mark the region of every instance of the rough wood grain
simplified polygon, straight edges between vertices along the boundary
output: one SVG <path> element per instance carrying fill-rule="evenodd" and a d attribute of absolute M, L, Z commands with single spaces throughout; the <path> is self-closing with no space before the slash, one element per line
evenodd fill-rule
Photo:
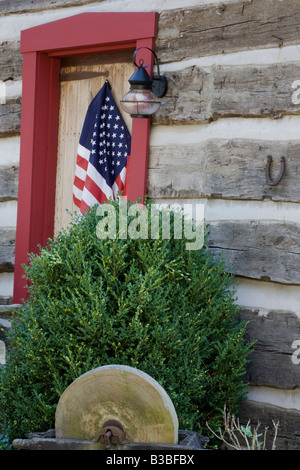
<path fill-rule="evenodd" d="M 161 109 L 152 116 L 152 124 L 161 124 L 204 122 L 208 120 L 208 107 L 212 91 L 210 88 L 211 79 L 209 73 L 196 66 L 192 66 L 176 72 L 166 72 L 164 74 L 168 80 L 168 85 L 167 94 L 162 99 Z"/>
<path fill-rule="evenodd" d="M 277 119 L 286 115 L 300 115 L 300 104 L 293 103 L 293 95 L 295 91 L 292 87 L 293 82 L 300 78 L 300 65 L 288 63 L 263 66 L 213 66 L 206 70 L 193 66 L 174 72 L 165 73 L 168 79 L 168 94 L 163 98 L 161 108 L 152 118 L 152 124 L 161 124 L 204 123 L 222 118 L 239 117 L 267 117 Z M 104 65 L 97 54 L 98 65 L 94 62 L 82 61 L 72 67 L 66 66 L 62 67 L 61 81 L 68 81 L 97 78 L 102 76 L 107 77 L 107 70 L 99 71 L 99 66 Z M 21 96 L 15 100 L 1 106 L 0 115 L 0 124 L 2 128 L 2 132 L 19 131 L 20 125 L 20 111 Z M 125 67 L 124 57 L 112 58 L 110 63 L 116 65 L 116 60 Z M 131 61 L 127 54 L 126 59 Z"/>
<path fill-rule="evenodd" d="M 8 228 L 0 228 L 0 273 L 5 272 L 14 272 L 14 266 L 15 244 L 15 229 Z"/>
<path fill-rule="evenodd" d="M 274 437 L 274 427 L 272 421 L 279 422 L 278 436 L 275 442 L 276 450 L 299 450 L 300 446 L 300 411 L 295 409 L 288 409 L 269 404 L 250 400 L 247 400 L 242 403 L 239 415 L 240 423 L 246 425 L 249 419 L 251 420 L 251 425 L 256 426 L 260 421 L 261 425 L 259 429 L 263 434 L 265 427 L 268 427 L 266 450 L 271 450 Z"/>
<path fill-rule="evenodd" d="M 253 200 L 271 199 L 275 201 L 285 201 L 300 202 L 300 194 L 299 176 L 300 170 L 300 141 L 269 141 L 241 139 L 231 140 L 217 139 L 203 142 L 199 144 L 187 145 L 151 146 L 150 151 L 148 181 L 148 195 L 153 198 L 215 198 Z M 265 168 L 268 155 L 273 155 L 273 160 L 271 171 L 271 176 L 274 180 L 279 173 L 281 156 L 286 156 L 286 168 L 282 181 L 276 186 L 267 186 Z"/>
<path fill-rule="evenodd" d="M 190 58 L 267 47 L 278 47 L 299 42 L 300 26 L 300 13 L 298 0 L 286 0 L 282 1 L 266 0 L 243 0 L 230 4 L 219 4 L 170 10 L 166 10 L 160 13 L 158 25 L 158 36 L 156 42 L 156 49 L 161 62 L 167 62 L 178 61 Z"/>
<path fill-rule="evenodd" d="M 0 137 L 5 136 L 5 137 L 13 135 L 16 135 L 20 133 L 21 119 L 21 97 L 8 102 L 8 103 L 4 104 L 0 104 Z"/>
<path fill-rule="evenodd" d="M 286 284 L 291 284 L 300 285 L 300 248 L 299 244 L 300 236 L 300 226 L 292 223 L 287 223 L 264 221 L 224 221 L 210 224 L 208 228 L 209 232 L 207 244 L 211 251 L 217 255 L 224 253 L 223 256 L 228 263 L 229 267 L 236 275 L 254 279 L 258 279 Z"/>
<path fill-rule="evenodd" d="M 20 80 L 22 77 L 22 56 L 20 52 L 20 45 L 19 41 L 5 41 L 0 44 L 0 80 L 6 81 L 7 80 Z M 12 4 L 12 2 L 9 3 Z"/>
<path fill-rule="evenodd" d="M 0 305 L 11 305 L 13 301 L 12 296 L 8 295 L 0 295 Z"/>
<path fill-rule="evenodd" d="M 16 200 L 18 197 L 18 184 L 19 166 L 0 166 L 0 202 L 11 200 Z"/>
<path fill-rule="evenodd" d="M 3 81 L 5 87 L 5 82 L 9 81 L 10 83 L 22 79 L 22 56 L 19 49 L 20 45 L 19 41 L 5 41 L 0 44 L 0 81 Z M 0 137 L 18 134 L 20 133 L 21 105 L 21 96 L 17 96 L 12 99 L 1 96 L 0 113 Z"/>
<path fill-rule="evenodd" d="M 279 118 L 286 114 L 299 114 L 300 110 L 300 106 L 294 104 L 292 99 L 293 91 L 292 84 L 300 75 L 300 64 L 289 63 L 287 64 L 276 64 L 261 66 L 217 66 L 212 69 L 211 76 L 213 92 L 210 112 L 212 119 L 225 116 L 232 116 L 241 115 L 245 117 L 268 117 Z"/>
<path fill-rule="evenodd" d="M 293 363 L 300 357 L 299 347 L 295 347 L 294 341 L 300 340 L 300 320 L 295 313 L 291 312 L 275 311 L 270 311 L 265 315 L 259 315 L 257 311 L 249 309 L 242 309 L 240 313 L 240 319 L 248 322 L 246 333 L 247 340 L 251 341 L 256 340 L 253 351 L 249 357 L 251 362 L 247 367 L 246 381 L 255 386 L 262 386 L 273 387 L 283 389 L 292 389 L 300 386 L 300 364 Z"/>
<path fill-rule="evenodd" d="M 293 63 L 284 64 L 235 66 L 213 66 L 204 70 L 196 66 L 192 66 L 175 72 L 166 72 L 165 75 L 168 79 L 168 91 L 162 102 L 161 108 L 152 118 L 154 124 L 176 124 L 188 122 L 195 123 L 210 122 L 217 119 L 240 116 L 247 117 L 267 117 L 277 119 L 285 115 L 300 115 L 300 105 L 293 102 L 293 96 L 294 90 L 291 85 L 300 77 L 300 65 Z"/>

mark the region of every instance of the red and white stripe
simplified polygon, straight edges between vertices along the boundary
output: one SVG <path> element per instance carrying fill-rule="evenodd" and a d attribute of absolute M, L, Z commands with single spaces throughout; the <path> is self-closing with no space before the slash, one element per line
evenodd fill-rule
<path fill-rule="evenodd" d="M 78 148 L 75 176 L 73 186 L 73 200 L 75 204 L 80 210 L 82 214 L 89 208 L 96 204 L 111 200 L 114 200 L 119 192 L 124 191 L 125 186 L 126 168 L 125 166 L 118 176 L 112 187 L 108 186 L 105 180 L 92 164 L 89 161 L 90 151 L 81 145 L 79 143 Z"/>

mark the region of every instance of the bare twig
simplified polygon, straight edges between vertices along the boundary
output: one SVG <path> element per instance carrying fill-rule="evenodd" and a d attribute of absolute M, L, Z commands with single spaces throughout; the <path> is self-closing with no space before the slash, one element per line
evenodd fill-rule
<path fill-rule="evenodd" d="M 276 445 L 275 444 L 278 432 L 279 425 L 279 421 L 278 420 L 276 424 L 272 419 L 272 422 L 275 429 L 275 432 L 273 441 L 272 446 L 272 450 L 275 450 L 276 449 Z"/>
<path fill-rule="evenodd" d="M 237 450 L 243 450 L 245 447 L 241 446 L 238 436 L 239 434 L 245 440 L 246 449 L 249 450 L 266 450 L 266 442 L 268 427 L 265 427 L 262 443 L 259 441 L 259 437 L 263 435 L 258 433 L 261 423 L 258 421 L 257 425 L 251 431 L 250 420 L 248 422 L 246 426 L 240 425 L 239 419 L 236 420 L 234 416 L 231 416 L 229 412 L 226 411 L 226 406 L 224 406 L 223 417 L 223 423 L 224 429 L 223 433 L 220 427 L 218 430 L 219 434 L 212 430 L 208 423 L 205 423 L 214 436 L 220 440 L 228 447 Z M 275 433 L 272 446 L 272 450 L 275 450 L 275 444 L 278 432 L 279 422 L 276 423 L 272 421 L 275 429 Z M 230 441 L 226 438 L 227 435 Z"/>
<path fill-rule="evenodd" d="M 265 427 L 264 435 L 263 446 L 263 450 L 267 449 L 266 448 L 266 439 L 267 435 L 268 427 Z"/>
<path fill-rule="evenodd" d="M 236 446 L 231 444 L 229 442 L 228 443 L 224 437 L 225 433 L 222 434 L 221 429 L 218 430 L 220 434 L 219 436 L 211 429 L 208 423 L 206 423 L 206 424 L 208 428 L 216 438 L 220 439 L 225 445 L 229 447 L 236 448 Z"/>

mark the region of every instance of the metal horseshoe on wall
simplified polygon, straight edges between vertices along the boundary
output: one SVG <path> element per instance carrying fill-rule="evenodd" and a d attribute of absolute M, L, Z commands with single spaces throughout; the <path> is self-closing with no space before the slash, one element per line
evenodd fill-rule
<path fill-rule="evenodd" d="M 282 156 L 280 161 L 281 161 L 280 171 L 279 175 L 275 181 L 273 181 L 270 175 L 270 170 L 273 159 L 271 155 L 270 154 L 267 158 L 267 163 L 265 168 L 266 172 L 266 178 L 267 184 L 271 186 L 275 186 L 279 184 L 280 180 L 281 181 L 284 174 L 285 168 L 285 157 Z"/>

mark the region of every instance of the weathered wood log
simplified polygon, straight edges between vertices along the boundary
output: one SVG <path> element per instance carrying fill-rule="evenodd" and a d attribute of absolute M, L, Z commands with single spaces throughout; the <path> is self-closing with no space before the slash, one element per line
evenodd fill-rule
<path fill-rule="evenodd" d="M 18 197 L 18 185 L 19 167 L 15 166 L 7 167 L 8 166 L 2 167 L 0 166 L 0 202 L 11 200 L 16 200 Z"/>
<path fill-rule="evenodd" d="M 246 400 L 242 404 L 239 416 L 240 423 L 246 425 L 250 419 L 251 427 L 253 424 L 252 430 L 260 421 L 261 425 L 258 432 L 264 432 L 265 427 L 268 427 L 267 438 L 267 442 L 266 446 L 267 450 L 272 450 L 272 446 L 274 438 L 274 429 L 273 420 L 276 424 L 279 421 L 278 435 L 275 442 L 275 450 L 300 450 L 300 411 L 295 409 L 288 409 L 269 404 L 250 400 Z"/>
<path fill-rule="evenodd" d="M 300 105 L 293 102 L 293 92 L 292 84 L 300 75 L 300 65 L 292 64 L 279 64 L 263 66 L 213 66 L 205 71 L 198 67 L 194 66 L 175 72 L 165 74 L 169 82 L 167 95 L 163 99 L 161 108 L 152 118 L 153 124 L 205 123 L 221 118 L 236 117 L 266 117 L 277 118 L 287 115 L 300 115 Z M 20 114 L 21 96 L 5 104 L 1 105 L 0 114 L 1 133 L 20 131 Z M 93 71 L 93 64 L 81 65 L 80 73 L 76 68 L 66 67 L 62 69 L 61 80 L 70 80 L 96 77 L 109 73 L 104 67 L 100 75 L 96 67 Z"/>
<path fill-rule="evenodd" d="M 8 103 L 4 104 L 0 104 L 0 136 L 16 135 L 20 133 L 21 119 L 21 97 L 8 102 Z"/>
<path fill-rule="evenodd" d="M 209 122 L 220 118 L 241 116 L 246 117 L 269 117 L 277 119 L 285 115 L 300 115 L 300 105 L 294 103 L 293 96 L 294 90 L 291 85 L 300 77 L 300 65 L 288 63 L 288 64 L 233 66 L 213 66 L 206 70 L 193 66 L 174 72 L 166 72 L 165 75 L 168 79 L 168 91 L 162 102 L 161 108 L 152 118 L 153 124 L 169 124 L 190 122 L 195 123 Z"/>
<path fill-rule="evenodd" d="M 158 25 L 158 36 L 156 42 L 156 49 L 162 63 L 167 62 L 180 61 L 188 58 L 205 56 L 266 47 L 278 47 L 299 42 L 300 24 L 300 13 L 298 0 L 275 1 L 271 0 L 240 0 L 242 1 L 226 4 L 208 5 L 181 9 L 166 10 L 160 13 Z"/>
<path fill-rule="evenodd" d="M 0 273 L 5 272 L 14 272 L 15 250 L 15 229 L 9 228 L 4 228 L 0 228 Z"/>
<path fill-rule="evenodd" d="M 168 80 L 168 86 L 167 93 L 163 99 L 159 111 L 152 116 L 152 120 L 153 124 L 164 124 L 192 122 L 203 122 L 207 121 L 210 114 L 208 110 L 213 90 L 209 90 L 211 79 L 209 73 L 196 66 L 192 66 L 176 72 L 168 72 L 164 73 Z"/>
<path fill-rule="evenodd" d="M 245 308 L 241 310 L 239 315 L 240 319 L 248 322 L 246 330 L 246 338 L 250 341 L 256 340 L 253 352 L 249 355 L 250 362 L 247 367 L 247 373 L 245 379 L 253 386 L 262 386 L 273 387 L 283 389 L 292 389 L 300 386 L 300 365 L 299 361 L 300 351 L 300 347 L 295 341 L 300 341 L 300 319 L 294 312 L 269 311 L 267 315 L 259 315 L 257 311 Z"/>
<path fill-rule="evenodd" d="M 183 145 L 154 146 L 150 147 L 148 179 L 148 195 L 153 198 L 215 198 L 253 200 L 271 199 L 275 201 L 283 201 L 300 202 L 300 188 L 298 175 L 300 171 L 300 141 L 269 141 L 241 139 L 230 140 L 218 139 L 203 142 L 199 144 Z M 281 156 L 285 156 L 286 160 L 285 172 L 281 181 L 277 186 L 269 186 L 266 181 L 266 174 L 265 169 L 268 155 L 272 155 L 274 159 L 271 170 L 271 176 L 275 179 L 279 173 Z"/>
<path fill-rule="evenodd" d="M 13 301 L 13 300 L 12 296 L 8 295 L 0 295 L 0 305 L 11 305 Z"/>
<path fill-rule="evenodd" d="M 207 240 L 207 247 L 217 256 L 222 255 L 227 264 L 228 270 L 241 277 L 292 285 L 300 285 L 300 270 L 299 266 L 300 254 L 300 227 L 292 223 L 287 223 L 263 221 L 223 221 L 216 223 L 210 224 L 208 228 L 209 232 Z M 0 246 L 0 272 L 12 272 L 14 268 L 14 230 L 8 229 L 1 229 L 0 234 L 3 240 Z"/>
<path fill-rule="evenodd" d="M 282 283 L 300 285 L 300 248 L 299 244 L 300 236 L 300 226 L 292 223 L 287 223 L 264 221 L 223 221 L 218 223 L 210 224 L 208 229 L 209 233 L 207 241 L 207 245 L 214 254 L 219 255 L 223 253 L 224 260 L 228 261 L 229 268 L 237 275 L 249 278 Z"/>
<path fill-rule="evenodd" d="M 268 117 L 279 118 L 286 114 L 300 114 L 300 106 L 293 103 L 293 91 L 292 84 L 300 75 L 300 66 L 289 63 L 287 64 L 276 64 L 261 66 L 217 66 L 212 68 L 211 79 L 213 83 L 212 87 L 213 91 L 210 112 L 213 119 L 226 116 L 235 116 L 240 115 L 246 117 Z"/>
<path fill-rule="evenodd" d="M 5 41 L 0 44 L 0 80 L 4 81 L 9 80 L 20 80 L 22 77 L 22 55 L 20 52 L 20 45 L 19 41 Z M 13 3 L 7 2 L 11 5 Z M 2 10 L 2 3 L 1 5 L 1 12 Z"/>
<path fill-rule="evenodd" d="M 19 41 L 5 41 L 0 44 L 0 80 L 4 82 L 4 88 L 9 80 L 10 83 L 22 79 L 22 56 L 20 52 L 20 45 Z M 0 136 L 5 136 L 19 134 L 20 132 L 21 106 L 21 96 L 16 96 L 12 98 L 8 96 L 0 96 Z M 2 95 L 3 93 L 3 87 L 2 89 Z"/>

